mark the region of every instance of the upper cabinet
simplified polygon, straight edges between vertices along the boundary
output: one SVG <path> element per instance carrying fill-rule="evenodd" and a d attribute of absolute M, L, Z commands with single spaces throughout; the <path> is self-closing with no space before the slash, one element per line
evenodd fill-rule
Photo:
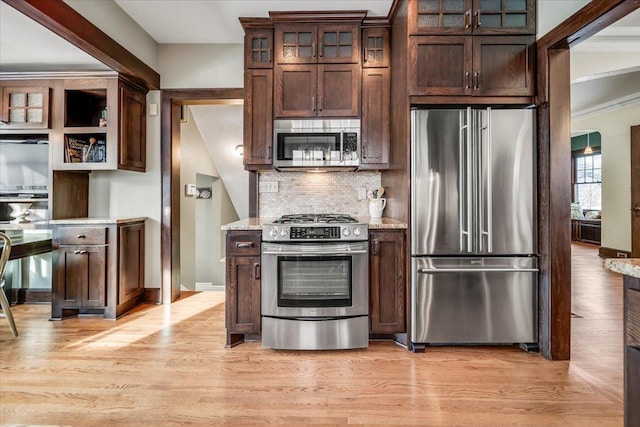
<path fill-rule="evenodd" d="M 454 34 L 460 35 L 465 34 L 491 35 L 502 34 L 536 34 L 535 0 L 409 0 L 409 34 L 431 34 L 435 35 Z"/>
<path fill-rule="evenodd" d="M 56 94 L 54 102 L 55 109 L 59 112 L 54 123 L 53 152 L 53 170 L 104 170 L 123 169 L 144 172 L 146 165 L 146 92 L 122 79 L 115 76 L 106 78 L 89 78 L 65 79 L 58 83 L 60 89 Z"/>
<path fill-rule="evenodd" d="M 343 63 L 359 63 L 360 47 L 360 25 L 356 23 L 340 24 L 285 23 L 276 25 L 275 32 L 276 60 L 278 64 Z"/>
<path fill-rule="evenodd" d="M 245 69 L 273 68 L 273 29 L 245 29 Z"/>
<path fill-rule="evenodd" d="M 13 86 L 10 82 L 0 82 L 1 86 L 0 113 L 0 130 L 7 129 L 45 129 L 49 127 L 49 102 L 51 87 L 38 85 Z M 23 81 L 22 84 L 29 83 Z"/>

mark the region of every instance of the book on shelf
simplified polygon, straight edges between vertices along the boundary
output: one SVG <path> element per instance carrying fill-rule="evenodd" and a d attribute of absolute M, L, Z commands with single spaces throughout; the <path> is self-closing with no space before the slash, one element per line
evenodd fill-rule
<path fill-rule="evenodd" d="M 104 139 L 100 139 L 95 136 L 82 137 L 76 136 L 75 137 L 67 136 L 65 138 L 65 163 L 106 163 L 106 143 Z"/>

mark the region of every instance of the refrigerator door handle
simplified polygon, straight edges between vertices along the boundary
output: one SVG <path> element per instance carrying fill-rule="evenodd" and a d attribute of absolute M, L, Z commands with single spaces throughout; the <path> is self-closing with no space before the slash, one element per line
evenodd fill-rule
<path fill-rule="evenodd" d="M 468 180 L 469 172 L 468 168 L 470 164 L 466 155 L 468 151 L 466 142 L 471 132 L 471 127 L 467 117 L 465 121 L 465 111 L 460 111 L 460 123 L 459 142 L 458 177 L 460 189 L 460 195 L 458 204 L 459 209 L 460 241 L 460 252 L 466 251 L 471 252 L 470 242 L 471 236 L 469 220 L 469 204 L 468 195 L 469 197 Z"/>
<path fill-rule="evenodd" d="M 418 270 L 418 273 L 425 274 L 453 273 L 478 273 L 501 272 L 521 272 L 526 273 L 539 272 L 539 269 L 535 268 L 423 268 Z"/>
<path fill-rule="evenodd" d="M 465 182 L 460 185 L 464 185 L 464 194 L 463 196 L 466 200 L 466 212 L 467 240 L 467 251 L 471 253 L 473 250 L 473 225 L 472 218 L 473 199 L 472 182 L 473 166 L 471 152 L 473 132 L 472 109 L 468 106 L 466 114 L 466 145 L 464 158 L 466 162 L 466 173 Z"/>
<path fill-rule="evenodd" d="M 492 253 L 493 249 L 492 238 L 492 155 L 491 124 L 491 109 L 489 106 L 484 113 L 483 111 L 478 112 L 479 129 L 480 133 L 478 146 L 479 170 L 478 177 L 479 185 L 479 248 L 480 252 Z M 486 248 L 484 243 L 486 238 Z"/>

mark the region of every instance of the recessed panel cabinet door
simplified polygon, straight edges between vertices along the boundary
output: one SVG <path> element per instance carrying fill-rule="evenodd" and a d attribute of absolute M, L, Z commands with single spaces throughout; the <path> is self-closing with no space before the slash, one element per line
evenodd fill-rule
<path fill-rule="evenodd" d="M 272 161 L 273 117 L 273 71 L 269 69 L 245 70 L 245 92 L 244 115 L 244 163 L 245 167 L 252 165 L 271 165 Z"/>
<path fill-rule="evenodd" d="M 131 170 L 135 171 L 144 172 L 146 167 L 146 95 L 126 84 L 120 83 L 120 107 L 119 111 L 120 135 L 120 141 L 118 165 L 119 169 Z"/>
<path fill-rule="evenodd" d="M 63 308 L 103 308 L 106 304 L 106 246 L 62 246 L 59 248 L 57 270 L 58 278 L 55 298 L 59 301 L 59 306 Z"/>
<path fill-rule="evenodd" d="M 410 85 L 410 95 L 471 95 L 472 76 L 471 72 L 472 62 L 472 38 L 464 36 L 414 36 L 410 38 L 411 47 L 410 68 L 411 72 Z"/>
<path fill-rule="evenodd" d="M 260 285 L 260 257 L 227 256 L 227 261 L 226 320 L 228 332 L 232 334 L 252 334 L 261 332 Z"/>
<path fill-rule="evenodd" d="M 125 302 L 144 292 L 144 254 L 145 230 L 144 223 L 139 223 L 130 225 L 122 225 L 118 227 L 119 251 L 119 269 L 118 305 Z"/>
<path fill-rule="evenodd" d="M 357 64 L 327 64 L 318 66 L 318 87 L 317 116 L 330 117 L 359 117 L 360 111 L 360 90 L 361 80 L 361 67 Z"/>
<path fill-rule="evenodd" d="M 473 36 L 473 53 L 474 87 L 473 94 L 481 96 L 533 96 L 535 92 L 534 84 L 535 36 L 503 36 L 499 37 L 491 36 Z"/>
<path fill-rule="evenodd" d="M 275 98 L 274 106 L 275 108 L 275 116 L 278 118 L 315 116 L 318 102 L 316 94 L 317 86 L 317 71 L 318 67 L 315 65 L 283 65 L 276 67 Z"/>
<path fill-rule="evenodd" d="M 363 72 L 362 95 L 362 120 L 361 139 L 362 153 L 361 166 L 372 164 L 384 168 L 388 167 L 388 158 L 390 134 L 390 72 L 388 68 L 364 68 Z"/>

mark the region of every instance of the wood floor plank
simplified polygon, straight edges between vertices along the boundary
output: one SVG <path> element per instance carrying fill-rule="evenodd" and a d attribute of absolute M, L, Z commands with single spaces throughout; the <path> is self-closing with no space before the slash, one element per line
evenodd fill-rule
<path fill-rule="evenodd" d="M 348 351 L 283 351 L 262 349 L 259 342 L 248 342 L 229 350 L 225 348 L 223 293 L 207 292 L 191 294 L 170 306 L 143 305 L 116 322 L 90 316 L 49 322 L 49 305 L 19 305 L 13 309 L 21 336 L 14 340 L 5 321 L 0 321 L 0 424 L 99 426 L 230 425 L 236 426 L 262 424 L 340 426 L 402 425 L 443 426 L 622 426 L 622 278 L 603 269 L 595 247 L 588 245 L 573 245 L 573 309 L 578 316 L 572 319 L 572 361 L 553 362 L 512 347 L 429 347 L 424 354 L 414 354 L 391 342 L 373 341 L 368 349 Z"/>

